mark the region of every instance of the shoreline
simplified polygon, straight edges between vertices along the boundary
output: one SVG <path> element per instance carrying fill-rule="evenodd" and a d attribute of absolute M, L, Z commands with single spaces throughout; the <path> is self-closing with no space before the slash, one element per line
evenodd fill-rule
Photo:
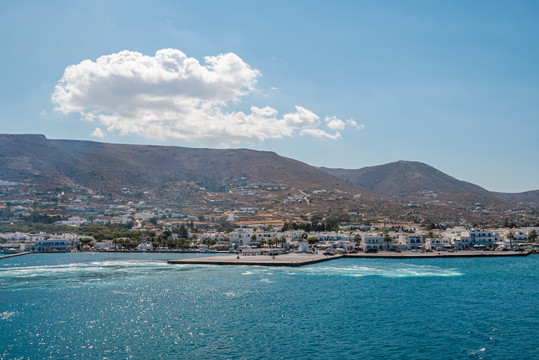
<path fill-rule="evenodd" d="M 0 256 L 0 260 L 13 257 L 27 255 L 29 254 L 33 254 L 33 252 L 22 252 L 18 253 L 5 255 Z"/>
<path fill-rule="evenodd" d="M 370 254 L 342 254 L 332 256 L 316 254 L 306 254 L 294 253 L 279 255 L 275 257 L 264 255 L 242 256 L 233 255 L 206 257 L 186 259 L 169 260 L 166 262 L 170 264 L 215 265 L 226 265 L 265 266 L 277 266 L 275 267 L 288 266 L 295 267 L 307 265 L 343 258 L 364 258 L 405 259 L 430 258 L 478 258 L 501 257 L 517 257 L 528 256 L 532 252 L 511 252 L 489 251 L 460 251 L 462 252 L 450 253 L 441 252 L 433 253 L 422 253 L 408 252 L 400 253 L 382 252 Z"/>
<path fill-rule="evenodd" d="M 348 258 L 378 258 L 403 259 L 426 258 L 457 258 L 502 257 L 510 257 L 527 256 L 533 253 L 530 251 L 479 251 L 461 250 L 463 251 L 449 252 L 438 252 L 426 253 L 407 251 L 397 253 L 386 251 L 381 251 L 377 253 L 368 254 L 364 253 L 352 254 L 344 254 L 343 257 Z"/>

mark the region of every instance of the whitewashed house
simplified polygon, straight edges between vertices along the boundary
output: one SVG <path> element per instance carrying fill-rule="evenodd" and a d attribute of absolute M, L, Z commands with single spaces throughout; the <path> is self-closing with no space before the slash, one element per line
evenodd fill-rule
<path fill-rule="evenodd" d="M 426 238 L 424 242 L 424 248 L 434 250 L 438 250 L 447 249 L 451 247 L 451 243 L 450 239 L 446 238 Z"/>
<path fill-rule="evenodd" d="M 407 250 L 417 250 L 422 249 L 423 245 L 423 241 L 421 236 L 414 234 L 400 234 L 397 238 L 397 244 L 399 248 L 403 248 Z"/>
<path fill-rule="evenodd" d="M 494 248 L 499 239 L 498 234 L 491 231 L 474 229 L 470 231 L 463 231 L 460 236 L 461 237 L 456 239 L 456 248 L 462 249 L 482 247 L 490 249 Z"/>
<path fill-rule="evenodd" d="M 362 235 L 362 245 L 365 250 L 374 248 L 378 250 L 382 250 L 385 246 L 384 242 L 384 238 L 382 235 L 378 234 L 367 234 L 369 233 Z"/>
<path fill-rule="evenodd" d="M 69 250 L 70 246 L 70 241 L 67 239 L 60 239 L 57 238 L 53 239 L 41 239 L 37 240 L 35 245 L 34 245 L 29 248 L 33 251 L 44 252 L 65 252 Z"/>

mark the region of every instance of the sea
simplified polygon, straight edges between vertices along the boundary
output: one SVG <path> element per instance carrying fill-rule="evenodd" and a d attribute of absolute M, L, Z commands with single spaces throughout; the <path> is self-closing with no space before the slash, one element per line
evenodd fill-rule
<path fill-rule="evenodd" d="M 63 254 L 33 254 L 0 260 L 0 359 L 509 359 L 539 359 L 539 257 L 427 259 L 340 259 L 302 267 L 278 267 L 175 265 L 167 264 L 167 260 L 200 256 L 195 254 L 131 253 L 67 253 Z"/>

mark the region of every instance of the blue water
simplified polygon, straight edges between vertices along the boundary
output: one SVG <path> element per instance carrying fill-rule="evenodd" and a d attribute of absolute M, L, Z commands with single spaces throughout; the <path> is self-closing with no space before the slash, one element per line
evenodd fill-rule
<path fill-rule="evenodd" d="M 189 257 L 193 254 L 36 254 L 0 260 L 0 359 L 239 359 L 539 359 L 537 336 L 539 329 L 539 257 L 476 259 L 427 259 L 405 260 L 375 259 L 342 259 L 299 268 L 282 268 L 182 265 L 168 265 L 165 259 Z"/>

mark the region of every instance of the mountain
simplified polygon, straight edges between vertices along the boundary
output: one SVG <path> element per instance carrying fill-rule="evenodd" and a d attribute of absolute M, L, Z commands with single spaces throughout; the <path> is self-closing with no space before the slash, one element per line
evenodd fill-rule
<path fill-rule="evenodd" d="M 493 193 L 500 197 L 513 202 L 520 203 L 525 203 L 539 205 L 539 190 L 536 190 L 532 191 L 528 191 L 520 193 Z"/>
<path fill-rule="evenodd" d="M 82 186 L 102 191 L 136 187 L 145 190 L 173 182 L 193 182 L 209 188 L 221 187 L 228 179 L 242 176 L 251 179 L 264 179 L 292 186 L 315 188 L 336 188 L 342 191 L 368 194 L 369 192 L 341 179 L 334 177 L 304 163 L 269 152 L 240 149 L 202 149 L 168 146 L 156 146 L 113 144 L 88 141 L 66 140 L 50 140 L 41 135 L 0 135 L 0 160 L 3 165 L 0 169 L 0 179 L 23 182 L 30 182 L 42 187 Z"/>
<path fill-rule="evenodd" d="M 426 192 L 451 193 L 468 192 L 488 195 L 488 191 L 476 185 L 458 180 L 424 163 L 409 161 L 399 161 L 382 165 L 362 168 L 357 170 L 321 168 L 320 169 L 327 173 L 347 180 L 357 185 L 378 193 L 392 196 L 405 197 L 416 195 Z"/>
<path fill-rule="evenodd" d="M 400 161 L 382 165 L 355 169 L 343 169 L 319 168 L 327 173 L 339 177 L 359 186 L 377 193 L 398 198 L 414 200 L 421 198 L 435 198 L 462 203 L 479 203 L 491 206 L 502 206 L 511 207 L 510 202 L 528 203 L 539 205 L 539 191 L 534 191 L 523 193 L 501 193 L 491 192 L 479 186 L 452 177 L 424 163 L 409 161 Z"/>
<path fill-rule="evenodd" d="M 528 209 L 531 203 L 537 204 L 538 192 L 518 194 L 502 194 L 492 193 L 476 185 L 458 180 L 423 163 L 404 161 L 356 170 L 319 168 L 271 152 L 242 149 L 206 149 L 181 147 L 116 144 L 73 140 L 51 140 L 42 135 L 0 135 L 0 212 L 13 211 L 15 219 L 25 213 L 81 214 L 110 216 L 126 209 L 137 211 L 148 206 L 153 209 L 166 209 L 167 218 L 173 214 L 197 218 L 201 216 L 216 219 L 238 218 L 252 223 L 305 220 L 314 214 L 347 214 L 351 221 L 362 223 L 376 222 L 386 218 L 407 222 L 433 221 L 438 222 L 480 222 L 499 223 L 507 219 L 524 222 L 535 221 L 537 211 Z M 31 208 L 12 205 L 32 203 Z"/>

